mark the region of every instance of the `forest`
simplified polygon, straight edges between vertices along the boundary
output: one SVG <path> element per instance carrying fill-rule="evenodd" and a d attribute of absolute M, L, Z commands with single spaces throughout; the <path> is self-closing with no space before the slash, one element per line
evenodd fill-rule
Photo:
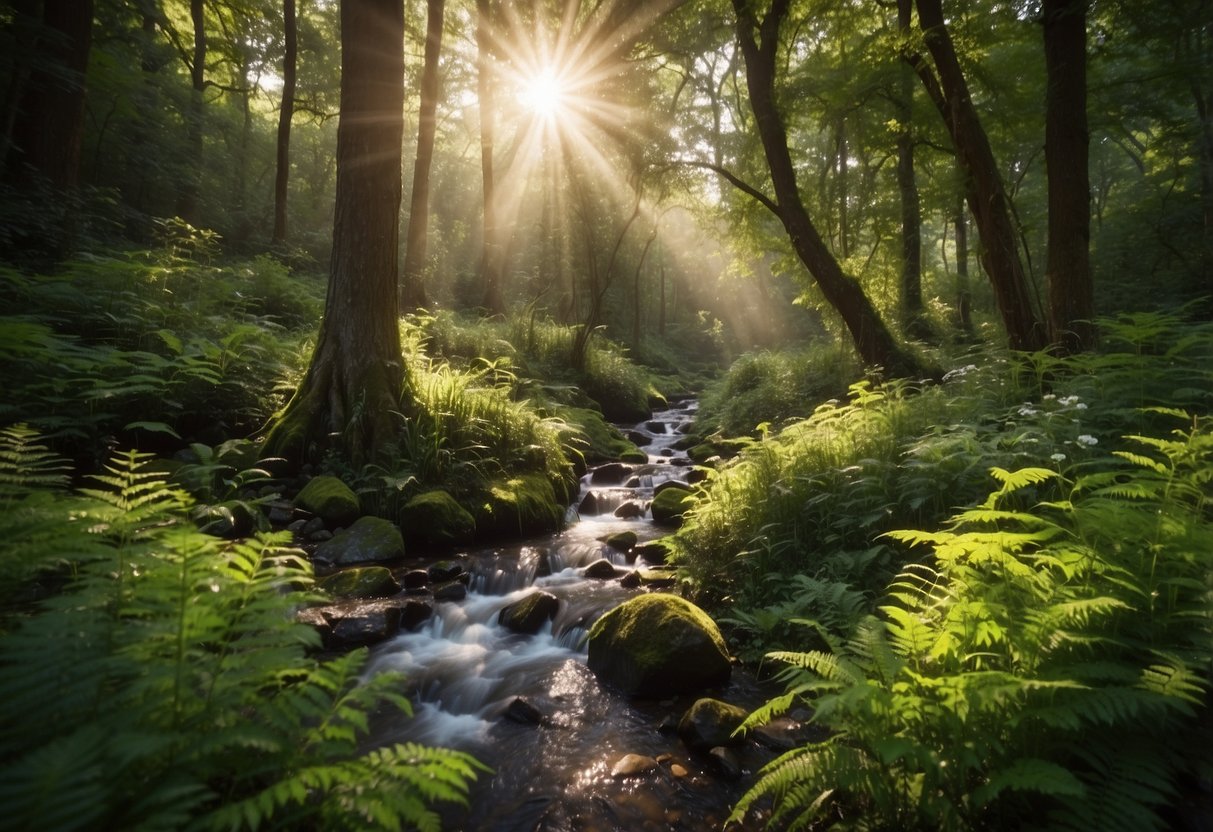
<path fill-rule="evenodd" d="M 0 829 L 917 830 L 1213 830 L 1213 0 L 3 0 L 0 20 Z"/>

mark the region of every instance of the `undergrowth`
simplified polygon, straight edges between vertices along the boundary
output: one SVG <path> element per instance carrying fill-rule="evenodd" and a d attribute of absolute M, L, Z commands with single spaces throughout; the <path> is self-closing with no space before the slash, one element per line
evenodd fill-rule
<path fill-rule="evenodd" d="M 0 732 L 0 829 L 284 829 L 439 828 L 433 803 L 466 800 L 468 784 L 484 768 L 465 754 L 407 744 L 364 750 L 369 717 L 380 707 L 410 711 L 398 677 L 384 673 L 365 683 L 358 680 L 365 650 L 322 662 L 308 655 L 320 646 L 314 629 L 294 621 L 293 608 L 309 599 L 312 572 L 301 551 L 289 548 L 282 534 L 229 542 L 198 532 L 189 518 L 191 500 L 144 469 L 145 455 L 131 452 L 115 456 L 90 487 L 69 493 L 64 480 L 65 465 L 26 427 L 11 427 L 0 433 L 0 534 L 6 542 L 0 561 Z"/>
<path fill-rule="evenodd" d="M 680 563 L 704 602 L 720 616 L 740 654 L 782 672 L 788 690 L 754 715 L 753 724 L 804 703 L 831 738 L 790 751 L 764 771 L 735 814 L 771 804 L 775 829 L 828 825 L 861 828 L 1160 828 L 1183 779 L 1211 776 L 1200 755 L 1210 740 L 1207 707 L 1212 656 L 1210 483 L 1213 479 L 1213 326 L 1145 313 L 1101 322 L 1105 350 L 1072 358 L 998 353 L 979 354 L 934 386 L 854 384 L 847 403 L 832 402 L 779 431 L 763 430 L 740 457 L 709 476 L 678 538 Z M 991 471 L 1000 485 L 989 494 Z"/>

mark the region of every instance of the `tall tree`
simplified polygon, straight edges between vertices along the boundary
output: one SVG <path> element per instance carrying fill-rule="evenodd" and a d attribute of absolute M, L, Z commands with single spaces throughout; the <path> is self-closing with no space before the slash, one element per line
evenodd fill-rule
<path fill-rule="evenodd" d="M 427 25 L 422 78 L 418 138 L 406 239 L 406 249 L 400 289 L 401 308 L 405 310 L 423 308 L 427 303 L 424 281 L 424 272 L 427 250 L 429 214 L 429 183 L 436 129 L 436 110 L 439 93 L 439 63 L 444 20 L 444 0 L 427 0 Z"/>
<path fill-rule="evenodd" d="M 1050 341 L 1064 352 L 1077 352 L 1092 346 L 1095 338 L 1093 286 L 1089 259 L 1090 211 L 1088 162 L 1089 142 L 1086 108 L 1086 0 L 1044 0 L 1042 15 L 1047 82 L 1046 97 L 1045 154 L 1048 178 L 1048 235 L 1046 272 L 1049 290 Z"/>
<path fill-rule="evenodd" d="M 916 0 L 920 26 L 936 69 L 943 98 L 936 99 L 971 187 L 970 207 L 982 242 L 982 262 L 991 281 L 999 310 L 1012 348 L 1026 350 L 1040 349 L 1046 344 L 1046 333 L 1038 317 L 1019 253 L 1017 232 L 1012 218 L 1010 202 L 987 136 L 976 110 L 949 31 L 944 20 L 941 0 Z"/>
<path fill-rule="evenodd" d="M 401 156 L 404 105 L 403 6 L 400 0 L 342 0 L 340 8 L 342 56 L 341 109 L 337 140 L 337 173 L 332 252 L 324 316 L 310 365 L 301 386 L 273 426 L 266 441 L 266 452 L 295 459 L 314 456 L 323 448 L 336 446 L 356 461 L 368 458 L 392 437 L 404 379 L 397 315 L 397 299 L 399 215 L 402 195 Z"/>
<path fill-rule="evenodd" d="M 502 287 L 503 267 L 494 173 L 495 132 L 496 120 L 492 53 L 493 19 L 491 0 L 476 0 L 477 16 L 476 32 L 477 54 L 477 89 L 480 124 L 481 165 L 483 185 L 483 225 L 481 271 L 484 288 L 482 305 L 491 315 L 504 314 L 505 305 Z"/>
<path fill-rule="evenodd" d="M 898 77 L 898 88 L 894 98 L 897 115 L 897 157 L 896 178 L 900 197 L 902 254 L 901 277 L 901 309 L 904 331 L 912 337 L 920 338 L 930 335 L 925 319 L 922 292 L 922 265 L 921 210 L 914 163 L 913 108 L 914 72 L 908 49 L 903 49 L 903 58 Z M 908 44 L 912 26 L 912 0 L 897 0 L 898 24 L 899 36 Z"/>
<path fill-rule="evenodd" d="M 842 318 L 864 363 L 881 366 L 892 375 L 917 374 L 922 369 L 914 359 L 898 345 L 857 280 L 844 272 L 826 245 L 806 210 L 800 194 L 785 127 L 775 99 L 775 81 L 780 28 L 789 11 L 790 0 L 774 0 L 759 24 L 749 0 L 731 0 L 736 16 L 736 28 L 746 67 L 746 85 L 775 193 L 775 201 L 747 186 L 746 190 L 758 199 L 780 219 L 798 256 L 811 274 L 828 302 Z"/>
<path fill-rule="evenodd" d="M 187 133 L 186 154 L 178 190 L 177 213 L 188 222 L 197 223 L 198 208 L 197 203 L 201 183 L 204 127 L 204 95 L 206 87 L 206 77 L 205 73 L 208 43 L 205 22 L 204 0 L 190 0 L 190 13 L 193 36 L 193 47 L 189 64 L 191 83 L 191 91 L 186 118 Z"/>
<path fill-rule="evenodd" d="M 85 80 L 92 40 L 93 0 L 42 0 L 42 31 L 37 37 L 26 81 L 19 86 L 20 96 L 12 127 L 12 145 L 18 152 L 7 157 L 9 169 L 17 180 L 23 179 L 25 170 L 34 170 L 58 189 L 70 189 L 77 184 L 84 130 Z"/>
<path fill-rule="evenodd" d="M 283 0 L 284 47 L 282 95 L 277 132 L 276 157 L 276 172 L 274 192 L 274 223 L 271 242 L 276 245 L 284 244 L 287 237 L 287 204 L 290 163 L 289 152 L 292 120 L 295 102 L 298 38 L 295 0 Z"/>

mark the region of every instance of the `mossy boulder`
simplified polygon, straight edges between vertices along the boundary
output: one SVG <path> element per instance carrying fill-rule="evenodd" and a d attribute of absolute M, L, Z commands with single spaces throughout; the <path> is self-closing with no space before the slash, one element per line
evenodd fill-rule
<path fill-rule="evenodd" d="M 706 752 L 716 747 L 742 744 L 744 738 L 740 735 L 734 735 L 734 731 L 740 726 L 747 716 L 747 712 L 741 708 L 714 698 L 700 698 L 683 715 L 678 723 L 677 732 L 691 750 Z"/>
<path fill-rule="evenodd" d="M 564 420 L 570 429 L 562 432 L 562 441 L 579 452 L 586 465 L 592 465 L 619 460 L 642 463 L 647 461 L 647 455 L 612 425 L 608 423 L 602 413 L 588 408 L 564 407 L 558 410 L 557 415 Z"/>
<path fill-rule="evenodd" d="M 553 619 L 559 610 L 560 602 L 558 598 L 550 593 L 540 590 L 534 590 L 501 610 L 499 617 L 500 624 L 507 629 L 517 633 L 536 634 L 545 623 Z"/>
<path fill-rule="evenodd" d="M 350 526 L 361 514 L 358 497 L 346 484 L 336 477 L 324 475 L 312 478 L 298 494 L 295 499 L 295 505 L 323 519 L 326 525 L 331 528 Z"/>
<path fill-rule="evenodd" d="M 679 487 L 667 487 L 655 496 L 650 505 L 650 509 L 654 523 L 661 526 L 676 526 L 680 525 L 685 514 L 694 504 L 695 499 L 691 490 L 684 486 Z"/>
<path fill-rule="evenodd" d="M 551 482 L 541 474 L 526 474 L 494 482 L 489 486 L 483 497 L 476 502 L 473 512 L 478 538 L 530 536 L 558 530 L 563 522 L 565 508 L 557 499 L 555 490 Z"/>
<path fill-rule="evenodd" d="M 385 597 L 397 594 L 401 588 L 387 568 L 379 566 L 346 569 L 318 580 L 318 587 L 331 595 L 344 598 L 370 598 Z"/>
<path fill-rule="evenodd" d="M 405 552 L 403 540 L 399 529 L 392 523 L 381 518 L 368 516 L 360 518 L 349 527 L 319 545 L 315 551 L 315 560 L 336 566 L 345 566 L 394 561 L 403 558 Z"/>
<path fill-rule="evenodd" d="M 622 531 L 603 536 L 600 540 L 608 546 L 622 553 L 628 553 L 636 546 L 638 538 L 636 532 L 630 531 Z"/>
<path fill-rule="evenodd" d="M 401 512 L 400 521 L 403 534 L 407 542 L 438 548 L 449 548 L 470 542 L 474 537 L 476 526 L 474 517 L 445 490 L 435 489 L 417 495 L 408 501 Z"/>
<path fill-rule="evenodd" d="M 706 439 L 701 443 L 686 449 L 687 456 L 696 464 L 708 464 L 713 458 L 730 459 L 738 455 L 747 447 L 753 444 L 752 440 L 744 438 L 736 439 L 724 439 L 717 436 Z"/>
<path fill-rule="evenodd" d="M 654 593 L 635 597 L 603 615 L 590 629 L 588 665 L 600 681 L 629 695 L 656 698 L 699 691 L 726 683 L 731 676 L 731 663 L 723 637 L 710 617 L 690 602 L 672 594 Z"/>

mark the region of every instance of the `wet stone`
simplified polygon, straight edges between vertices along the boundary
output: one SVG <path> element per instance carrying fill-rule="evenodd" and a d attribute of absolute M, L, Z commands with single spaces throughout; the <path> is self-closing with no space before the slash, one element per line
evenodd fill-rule
<path fill-rule="evenodd" d="M 688 770 L 683 766 L 677 763 L 675 763 L 670 766 L 670 773 L 676 778 L 684 778 L 689 774 Z"/>
<path fill-rule="evenodd" d="M 325 529 L 324 521 L 319 517 L 313 517 L 304 523 L 300 531 L 302 535 L 309 538 L 316 533 Z"/>
<path fill-rule="evenodd" d="M 308 522 L 307 520 L 300 518 L 290 523 L 287 527 L 288 530 L 296 535 L 303 536 L 303 531 Z"/>
<path fill-rule="evenodd" d="M 618 462 L 612 462 L 595 468 L 591 474 L 590 482 L 594 485 L 620 485 L 633 473 L 631 466 Z"/>
<path fill-rule="evenodd" d="M 620 778 L 640 775 L 656 769 L 659 765 L 654 758 L 638 754 L 630 753 L 616 761 L 611 770 L 611 777 Z"/>
<path fill-rule="evenodd" d="M 600 511 L 598 498 L 595 492 L 592 491 L 587 493 L 578 506 L 578 513 L 587 516 L 597 515 Z"/>
<path fill-rule="evenodd" d="M 585 577 L 595 579 L 611 579 L 616 577 L 616 573 L 615 566 L 608 560 L 604 558 L 597 560 L 585 567 L 583 574 Z"/>
<path fill-rule="evenodd" d="M 316 543 L 321 543 L 329 541 L 333 538 L 333 533 L 323 528 L 308 535 L 308 541 Z"/>
<path fill-rule="evenodd" d="M 638 588 L 641 584 L 640 576 L 637 571 L 630 571 L 624 575 L 620 582 L 621 586 L 625 588 Z"/>
<path fill-rule="evenodd" d="M 717 747 L 710 750 L 709 754 L 719 772 L 725 777 L 732 780 L 740 779 L 743 773 L 741 764 L 736 754 L 730 749 L 722 747 Z"/>
<path fill-rule="evenodd" d="M 502 715 L 505 719 L 519 724 L 530 725 L 541 725 L 545 720 L 544 714 L 530 702 L 522 697 L 514 697 L 506 708 Z"/>
<path fill-rule="evenodd" d="M 451 561 L 441 561 L 430 566 L 427 571 L 428 576 L 430 581 L 434 583 L 442 583 L 454 580 L 460 576 L 464 571 L 463 566 L 457 562 Z"/>
<path fill-rule="evenodd" d="M 653 420 L 646 422 L 645 427 L 647 430 L 654 434 L 663 434 L 667 433 L 667 424 L 659 420 Z"/>
<path fill-rule="evenodd" d="M 435 589 L 433 595 L 435 601 L 460 601 L 465 599 L 467 595 L 467 587 L 462 583 L 458 581 L 452 581 L 441 586 Z"/>
<path fill-rule="evenodd" d="M 634 500 L 629 500 L 616 508 L 613 515 L 621 519 L 630 519 L 644 516 L 645 510 L 644 504 Z"/>
<path fill-rule="evenodd" d="M 414 569 L 405 573 L 402 580 L 402 585 L 404 589 L 409 591 L 423 589 L 429 585 L 429 574 L 426 570 L 420 569 Z"/>

